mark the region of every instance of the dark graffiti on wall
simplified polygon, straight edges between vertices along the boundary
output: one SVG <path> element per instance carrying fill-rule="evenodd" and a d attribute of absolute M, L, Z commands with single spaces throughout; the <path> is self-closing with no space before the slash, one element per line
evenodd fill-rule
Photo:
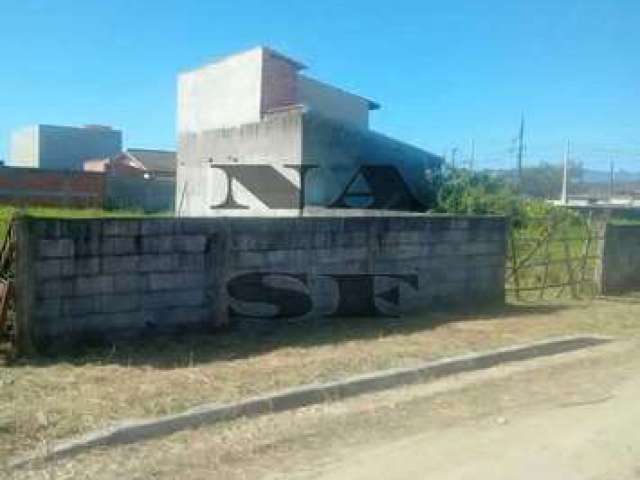
<path fill-rule="evenodd" d="M 16 299 L 20 322 L 16 341 L 24 351 L 68 341 L 83 341 L 84 336 L 107 339 L 139 332 L 167 332 L 226 326 L 238 319 L 238 324 L 251 327 L 269 323 L 337 317 L 396 317 L 423 309 L 456 307 L 503 301 L 506 228 L 504 219 L 492 217 L 463 217 L 415 215 L 355 216 L 347 221 L 339 217 L 236 218 L 54 219 L 23 217 L 16 222 L 17 253 L 16 279 L 28 294 Z"/>
<path fill-rule="evenodd" d="M 230 297 L 229 317 L 268 318 L 274 319 L 302 317 L 312 312 L 316 306 L 313 300 L 328 300 L 331 305 L 330 310 L 323 312 L 326 317 L 343 317 L 356 316 L 379 317 L 398 316 L 401 298 L 400 291 L 403 286 L 417 292 L 419 285 L 417 274 L 373 274 L 363 273 L 339 274 L 335 273 L 318 275 L 313 278 L 307 273 L 267 272 L 251 272 L 234 276 L 227 282 L 227 291 Z M 329 289 L 314 289 L 313 287 L 324 280 L 332 283 Z"/>
<path fill-rule="evenodd" d="M 211 164 L 211 168 L 224 172 L 226 183 L 226 196 L 222 202 L 212 205 L 210 209 L 248 210 L 249 206 L 241 203 L 233 196 L 233 181 L 237 182 L 263 203 L 270 209 L 300 209 L 305 206 L 307 181 L 312 172 L 320 167 L 316 165 L 283 165 L 298 174 L 299 187 L 282 174 L 271 165 L 255 164 Z M 327 206 L 331 208 L 359 208 L 410 211 L 423 210 L 427 207 L 416 198 L 396 167 L 392 165 L 363 165 L 357 169 L 347 181 L 339 195 Z"/>

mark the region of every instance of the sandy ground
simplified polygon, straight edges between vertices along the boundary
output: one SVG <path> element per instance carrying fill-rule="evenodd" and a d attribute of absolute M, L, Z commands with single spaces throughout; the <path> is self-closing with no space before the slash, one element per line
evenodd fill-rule
<path fill-rule="evenodd" d="M 428 479 L 529 478 L 561 479 L 640 478 L 640 434 L 635 432 L 640 424 L 640 342 L 626 339 L 601 347 L 464 374 L 424 384 L 285 413 L 182 432 L 144 443 L 94 451 L 51 464 L 7 472 L 7 478 L 175 479 L 324 479 Z"/>
<path fill-rule="evenodd" d="M 640 377 L 634 377 L 623 382 L 605 396 L 584 401 L 550 404 L 547 409 L 519 416 L 508 422 L 503 416 L 496 421 L 481 422 L 471 425 L 427 432 L 353 452 L 351 458 L 331 464 L 313 478 L 325 480 L 349 479 L 354 480 L 405 480 L 421 478 L 438 479 L 548 479 L 568 480 L 577 479 L 635 479 L 640 477 Z"/>

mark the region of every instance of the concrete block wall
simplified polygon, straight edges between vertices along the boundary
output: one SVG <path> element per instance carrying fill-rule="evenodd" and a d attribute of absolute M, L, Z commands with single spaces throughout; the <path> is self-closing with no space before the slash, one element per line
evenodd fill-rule
<path fill-rule="evenodd" d="M 640 290 L 640 225 L 616 225 L 608 224 L 605 230 L 600 273 L 601 293 L 606 294 L 612 294 L 635 290 Z"/>
<path fill-rule="evenodd" d="M 285 322 L 337 316 L 395 316 L 421 309 L 464 307 L 504 301 L 505 223 L 502 218 L 405 215 L 363 217 L 128 219 L 65 220 L 22 218 L 17 222 L 17 342 L 23 351 L 43 349 L 94 339 L 105 340 L 126 336 L 223 327 L 232 322 Z"/>

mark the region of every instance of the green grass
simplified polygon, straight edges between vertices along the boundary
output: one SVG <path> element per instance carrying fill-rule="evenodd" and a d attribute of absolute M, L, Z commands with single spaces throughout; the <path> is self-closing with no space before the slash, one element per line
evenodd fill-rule
<path fill-rule="evenodd" d="M 169 215 L 168 213 L 148 214 L 141 211 L 131 210 L 113 210 L 70 208 L 46 207 L 30 207 L 22 208 L 5 205 L 0 205 L 0 238 L 3 238 L 6 233 L 11 219 L 16 215 L 25 215 L 43 218 L 107 218 L 163 216 Z"/>
<path fill-rule="evenodd" d="M 640 219 L 626 218 L 612 218 L 609 222 L 610 224 L 615 225 L 640 225 Z"/>
<path fill-rule="evenodd" d="M 584 281 L 588 283 L 577 284 L 574 289 L 569 286 L 545 289 L 544 298 L 552 298 L 558 296 L 566 297 L 571 295 L 586 296 L 593 296 L 595 289 L 592 281 L 595 277 L 595 272 L 598 260 L 594 258 L 598 255 L 599 240 L 594 231 L 589 232 L 584 223 L 575 220 L 566 221 L 554 227 L 552 235 L 548 240 L 544 240 L 545 234 L 543 230 L 534 228 L 520 229 L 516 231 L 512 239 L 519 264 L 526 260 L 518 270 L 519 287 L 526 290 L 520 293 L 522 299 L 540 299 L 540 291 L 526 289 L 542 287 L 543 284 L 554 285 Z M 507 275 L 507 289 L 515 288 L 515 280 L 512 275 Z M 507 268 L 511 270 L 513 249 L 510 241 L 510 250 Z M 590 234 L 591 240 L 587 248 L 587 239 Z"/>

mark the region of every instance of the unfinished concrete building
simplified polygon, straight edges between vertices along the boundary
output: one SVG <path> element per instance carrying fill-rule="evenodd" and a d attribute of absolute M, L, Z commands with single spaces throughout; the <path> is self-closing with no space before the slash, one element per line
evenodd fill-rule
<path fill-rule="evenodd" d="M 94 158 L 108 157 L 116 154 L 122 150 L 122 132 L 107 126 L 97 125 L 88 125 L 81 127 L 50 125 L 34 125 L 17 130 L 12 133 L 10 147 L 10 166 L 62 170 L 82 170 L 84 161 Z"/>
<path fill-rule="evenodd" d="M 176 199 L 177 214 L 184 216 L 240 215 L 298 215 L 303 207 L 375 207 L 413 210 L 423 208 L 413 200 L 428 199 L 432 176 L 441 166 L 442 158 L 369 129 L 369 112 L 380 107 L 377 103 L 300 74 L 305 66 L 268 48 L 259 47 L 179 75 L 178 84 L 178 128 L 179 142 Z M 378 194 L 382 186 L 390 202 L 382 206 L 371 194 L 374 187 Z M 409 199 L 402 187 L 409 187 Z"/>

